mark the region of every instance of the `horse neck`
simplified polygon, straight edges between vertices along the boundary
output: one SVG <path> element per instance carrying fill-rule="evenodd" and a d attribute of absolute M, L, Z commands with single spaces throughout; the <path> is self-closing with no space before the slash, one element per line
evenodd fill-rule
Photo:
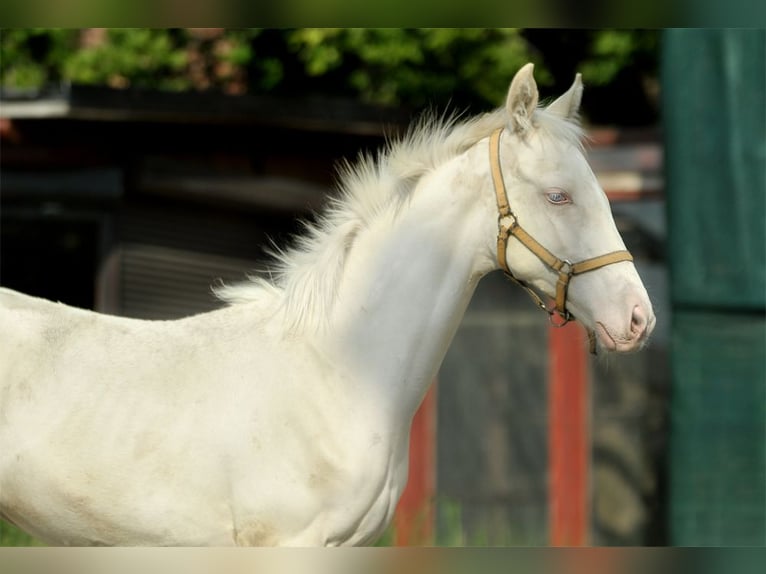
<path fill-rule="evenodd" d="M 488 162 L 474 147 L 424 177 L 396 213 L 382 214 L 357 236 L 348 255 L 330 325 L 336 354 L 349 370 L 351 384 L 374 400 L 376 408 L 401 422 L 410 421 L 438 369 L 480 278 L 495 267 L 492 251 L 497 215 L 489 194 Z"/>

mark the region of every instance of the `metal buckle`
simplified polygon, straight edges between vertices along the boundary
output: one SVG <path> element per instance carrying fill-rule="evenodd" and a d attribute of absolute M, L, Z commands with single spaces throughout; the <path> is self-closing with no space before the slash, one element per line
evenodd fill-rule
<path fill-rule="evenodd" d="M 562 260 L 563 266 L 557 271 L 571 277 L 573 276 L 574 264 L 568 259 Z"/>
<path fill-rule="evenodd" d="M 569 311 L 565 310 L 563 312 L 559 310 L 554 308 L 555 309 L 546 309 L 548 313 L 549 317 L 549 322 L 552 327 L 559 328 L 564 326 L 571 321 L 575 319 L 574 318 Z"/>
<path fill-rule="evenodd" d="M 518 221 L 516 215 L 512 212 L 505 214 L 500 213 L 498 216 L 498 227 L 506 234 L 506 238 L 509 235 L 511 230 L 518 226 Z M 505 221 L 509 219 L 509 222 Z"/>
<path fill-rule="evenodd" d="M 553 308 L 549 310 L 549 321 L 552 326 L 557 327 L 562 327 L 573 319 L 571 313 L 566 309 L 567 289 L 568 284 L 573 275 L 574 267 L 571 261 L 565 259 L 560 261 L 561 265 L 557 270 L 559 277 L 557 288 L 556 302 L 554 304 Z M 558 309 L 558 289 L 564 288 L 563 305 L 563 309 Z"/>

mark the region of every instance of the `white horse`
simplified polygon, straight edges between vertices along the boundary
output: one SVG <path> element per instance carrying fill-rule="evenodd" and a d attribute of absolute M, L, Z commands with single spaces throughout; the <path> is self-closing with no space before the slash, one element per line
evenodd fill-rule
<path fill-rule="evenodd" d="M 379 155 L 342 170 L 342 194 L 291 251 L 281 254 L 275 280 L 256 279 L 219 290 L 228 307 L 175 321 L 146 321 L 102 315 L 0 289 L 0 515 L 46 543 L 68 545 L 358 545 L 373 542 L 388 525 L 406 481 L 411 420 L 438 368 L 480 278 L 501 266 L 529 287 L 558 299 L 556 312 L 563 317 L 576 316 L 595 336 L 601 349 L 623 352 L 641 348 L 655 324 L 651 303 L 612 219 L 608 201 L 584 158 L 576 115 L 583 89 L 578 75 L 570 89 L 547 108 L 538 108 L 538 92 L 529 63 L 513 78 L 504 108 L 466 121 L 427 119 Z"/>

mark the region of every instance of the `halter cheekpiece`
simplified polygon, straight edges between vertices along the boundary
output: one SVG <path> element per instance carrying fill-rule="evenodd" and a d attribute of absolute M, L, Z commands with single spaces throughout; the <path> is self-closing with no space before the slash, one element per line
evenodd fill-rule
<path fill-rule="evenodd" d="M 525 289 L 537 305 L 548 314 L 551 324 L 557 328 L 576 318 L 566 309 L 567 292 L 572 277 L 623 261 L 633 261 L 632 255 L 626 250 L 616 251 L 574 263 L 557 257 L 539 243 L 521 227 L 509 204 L 500 164 L 500 137 L 503 129 L 499 128 L 492 133 L 490 139 L 490 156 L 491 172 L 496 196 L 498 211 L 497 259 L 506 276 Z M 507 246 L 511 236 L 515 238 L 558 275 L 554 307 L 548 307 L 545 302 L 529 284 L 515 277 L 507 264 L 506 256 Z M 591 352 L 595 354 L 595 334 L 589 330 Z"/>

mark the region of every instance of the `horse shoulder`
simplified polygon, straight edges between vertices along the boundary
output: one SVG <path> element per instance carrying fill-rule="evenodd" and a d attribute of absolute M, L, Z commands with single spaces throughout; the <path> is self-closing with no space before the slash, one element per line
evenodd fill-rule
<path fill-rule="evenodd" d="M 390 520 L 406 479 L 407 453 L 406 437 L 391 436 L 371 396 L 359 401 L 351 389 L 359 384 L 344 378 L 342 373 L 331 369 L 310 350 L 294 345 L 293 351 L 300 366 L 295 372 L 285 374 L 278 384 L 255 390 L 250 420 L 256 421 L 241 438 L 232 493 L 236 538 L 236 544 L 317 545 L 340 545 L 374 540 Z"/>

